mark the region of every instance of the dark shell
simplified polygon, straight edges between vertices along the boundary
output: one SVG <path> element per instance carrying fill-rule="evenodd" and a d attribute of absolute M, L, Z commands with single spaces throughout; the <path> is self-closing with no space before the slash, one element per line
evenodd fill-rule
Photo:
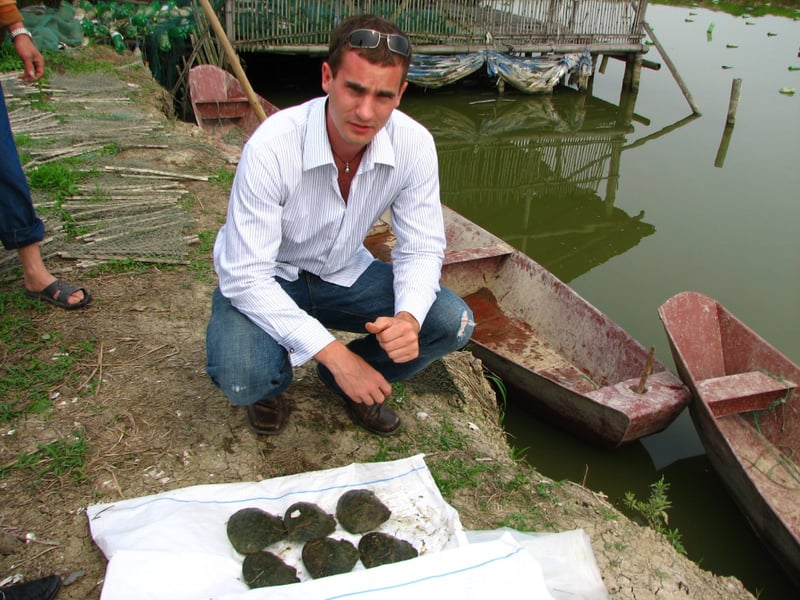
<path fill-rule="evenodd" d="M 256 588 L 282 585 L 300 582 L 295 568 L 286 564 L 277 556 L 269 552 L 259 552 L 245 555 L 242 566 L 242 572 L 244 580 L 250 588 Z"/>
<path fill-rule="evenodd" d="M 251 507 L 239 510 L 230 517 L 227 523 L 227 535 L 232 545 L 239 553 L 246 554 L 257 552 L 286 537 L 286 530 L 282 519 L 258 508 Z"/>
<path fill-rule="evenodd" d="M 336 529 L 336 522 L 333 516 L 327 513 L 315 504 L 306 502 L 297 502 L 287 509 L 284 516 L 284 522 L 289 540 L 303 542 L 328 536 Z"/>
<path fill-rule="evenodd" d="M 338 500 L 336 512 L 336 517 L 344 529 L 352 533 L 363 533 L 376 528 L 390 518 L 391 512 L 372 491 L 364 489 L 346 491 Z"/>
<path fill-rule="evenodd" d="M 386 564 L 407 560 L 418 556 L 418 551 L 408 542 L 382 532 L 371 532 L 364 535 L 359 542 L 358 547 L 361 561 L 366 568 L 370 568 Z"/>
<path fill-rule="evenodd" d="M 308 541 L 302 549 L 302 561 L 312 578 L 319 578 L 351 571 L 359 559 L 359 551 L 351 542 L 342 539 L 338 540 L 327 537 Z"/>

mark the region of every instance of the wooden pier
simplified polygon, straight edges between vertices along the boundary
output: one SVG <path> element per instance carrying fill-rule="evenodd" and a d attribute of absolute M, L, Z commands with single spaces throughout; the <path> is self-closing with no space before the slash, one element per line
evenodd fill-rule
<path fill-rule="evenodd" d="M 403 0 L 398 2 L 363 0 L 226 0 L 220 16 L 228 37 L 236 51 L 317 56 L 326 56 L 329 33 L 341 19 L 356 13 L 374 13 L 394 21 L 410 37 L 416 55 L 456 55 L 492 50 L 528 57 L 581 53 L 589 53 L 595 65 L 599 56 L 610 56 L 627 61 L 624 88 L 637 89 L 643 55 L 649 50 L 644 43 L 647 0 L 491 0 L 479 3 L 472 0 L 451 0 L 444 2 L 425 0 Z"/>

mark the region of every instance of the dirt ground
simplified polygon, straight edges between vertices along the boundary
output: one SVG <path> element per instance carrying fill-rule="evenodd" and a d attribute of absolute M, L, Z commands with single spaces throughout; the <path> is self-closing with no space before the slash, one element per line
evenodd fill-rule
<path fill-rule="evenodd" d="M 4 348 L 0 351 L 0 376 L 15 364 L 35 359 L 57 360 L 60 347 L 76 351 L 74 373 L 49 389 L 52 407 L 0 423 L 0 539 L 0 580 L 13 576 L 30 579 L 56 572 L 67 580 L 58 598 L 82 600 L 100 597 L 107 560 L 92 541 L 85 512 L 87 505 L 141 496 L 198 484 L 250 481 L 380 459 L 384 461 L 423 452 L 433 473 L 445 478 L 444 465 L 457 464 L 473 475 L 444 494 L 468 529 L 490 529 L 504 525 L 537 531 L 562 531 L 581 528 L 588 533 L 607 590 L 613 598 L 752 598 L 737 579 L 716 577 L 676 552 L 663 536 L 628 519 L 599 494 L 569 481 L 557 482 L 512 458 L 495 397 L 477 360 L 465 352 L 452 355 L 404 384 L 393 400 L 405 423 L 402 434 L 384 441 L 359 430 L 348 419 L 339 401 L 317 380 L 311 363 L 296 370 L 296 381 L 288 392 L 291 402 L 290 424 L 280 437 L 258 437 L 247 431 L 243 410 L 231 407 L 205 376 L 204 332 L 215 278 L 207 267 L 209 255 L 194 248 L 192 258 L 206 264 L 90 272 L 77 267 L 77 261 L 49 259 L 50 266 L 90 289 L 96 299 L 88 309 L 72 313 L 34 305 L 5 308 L 4 318 L 33 320 L 35 336 L 59 340 L 34 357 Z M 238 149 L 206 136 L 197 127 L 164 116 L 164 102 L 145 69 L 125 68 L 114 70 L 128 84 L 141 118 L 156 121 L 168 134 L 166 147 L 123 149 L 112 160 L 148 160 L 154 168 L 207 175 L 234 167 Z M 80 477 L 74 471 L 37 477 L 35 468 L 14 468 L 18 458 L 56 441 L 85 440 Z M 191 217 L 193 233 L 215 231 L 224 220 L 227 201 L 225 190 L 214 181 L 185 182 L 192 200 L 184 204 Z M 0 282 L 0 300 L 19 292 L 20 281 Z M 131 63 L 132 57 L 100 53 L 104 60 Z"/>

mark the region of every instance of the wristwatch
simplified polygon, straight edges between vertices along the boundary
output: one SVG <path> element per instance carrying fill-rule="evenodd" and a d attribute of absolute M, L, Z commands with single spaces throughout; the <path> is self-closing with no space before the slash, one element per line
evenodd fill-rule
<path fill-rule="evenodd" d="M 28 29 L 23 26 L 9 31 L 9 34 L 12 41 L 19 35 L 25 35 L 32 39 L 32 34 Z"/>

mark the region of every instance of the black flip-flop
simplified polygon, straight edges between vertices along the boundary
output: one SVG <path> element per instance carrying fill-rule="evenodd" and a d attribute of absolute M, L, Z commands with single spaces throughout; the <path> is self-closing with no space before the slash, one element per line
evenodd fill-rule
<path fill-rule="evenodd" d="M 47 302 L 66 310 L 73 310 L 84 307 L 91 301 L 92 297 L 86 289 L 69 284 L 60 279 L 56 280 L 39 292 L 34 292 L 25 290 L 26 297 Z M 83 299 L 75 303 L 68 303 L 69 297 L 77 291 L 82 291 L 83 295 Z"/>

